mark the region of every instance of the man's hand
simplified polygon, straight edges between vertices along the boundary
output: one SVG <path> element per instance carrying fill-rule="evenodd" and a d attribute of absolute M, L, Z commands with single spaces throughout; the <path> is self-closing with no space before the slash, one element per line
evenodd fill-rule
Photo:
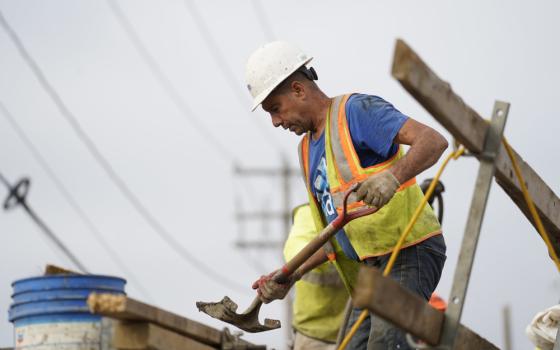
<path fill-rule="evenodd" d="M 371 176 L 360 184 L 357 191 L 357 199 L 362 200 L 367 204 L 375 207 L 380 208 L 388 202 L 393 197 L 400 185 L 399 181 L 397 179 L 390 171 L 386 170 Z"/>
<path fill-rule="evenodd" d="M 275 271 L 270 274 L 266 276 L 261 276 L 258 280 L 253 283 L 252 288 L 257 290 L 259 296 L 263 303 L 267 304 L 275 300 L 280 300 L 284 298 L 287 294 L 294 283 L 299 279 L 297 273 L 292 274 L 289 278 L 287 282 L 281 284 L 274 281 L 273 278 L 277 271 Z"/>

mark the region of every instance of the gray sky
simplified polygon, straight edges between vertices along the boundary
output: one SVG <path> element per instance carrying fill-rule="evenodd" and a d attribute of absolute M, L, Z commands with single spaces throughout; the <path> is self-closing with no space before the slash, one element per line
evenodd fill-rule
<path fill-rule="evenodd" d="M 106 1 L 30 1 L 0 0 L 0 10 L 86 133 L 129 188 L 171 236 L 194 257 L 246 289 L 219 283 L 200 272 L 162 241 L 114 185 L 49 98 L 4 31 L 0 31 L 0 100 L 84 211 L 148 293 L 131 280 L 127 288 L 130 295 L 218 328 L 225 326 L 196 311 L 195 300 L 215 301 L 227 294 L 244 309 L 254 296 L 249 284 L 262 273 L 280 266 L 279 251 L 240 251 L 233 247 L 241 231 L 234 218 L 235 209 L 281 208 L 279 179 L 233 178 L 234 159 L 246 167 L 278 167 L 281 163 L 281 151 L 293 166 L 297 166 L 297 136 L 274 129 L 262 109 L 250 114 L 250 99 L 244 88 L 244 63 L 254 49 L 273 37 L 293 41 L 315 57 L 312 63 L 319 73 L 321 87 L 330 96 L 353 91 L 381 95 L 407 115 L 438 129 L 451 141 L 450 135 L 389 75 L 395 38 L 403 38 L 470 105 L 485 117 L 490 114 L 495 98 L 512 103 L 505 134 L 519 153 L 527 160 L 556 193 L 560 193 L 559 168 L 554 155 L 559 127 L 555 102 L 559 101 L 560 59 L 560 5 L 555 1 L 383 2 L 355 1 L 144 1 L 120 0 L 116 1 L 177 95 L 174 103 L 135 48 Z M 501 308 L 508 303 L 512 308 L 515 350 L 532 347 L 523 332 L 535 313 L 559 301 L 560 281 L 541 239 L 505 193 L 495 183 L 491 193 L 462 321 L 499 346 L 503 344 Z M 28 202 L 92 272 L 130 277 L 111 259 L 0 112 L 0 172 L 13 182 L 25 175 L 33 179 Z M 12 343 L 12 326 L 7 320 L 12 281 L 39 274 L 46 262 L 71 266 L 20 209 L 0 213 L 0 330 L 0 346 Z M 446 184 L 444 230 L 448 248 L 448 259 L 438 291 L 448 297 L 478 165 L 472 158 L 451 163 L 442 180 Z M 243 229 L 247 238 L 282 239 L 281 225 L 251 224 Z M 283 348 L 283 330 L 247 336 L 249 340 Z M 293 178 L 292 205 L 305 201 L 304 189 L 299 178 Z M 283 307 L 279 302 L 263 307 L 262 317 L 282 318 Z M 434 174 L 436 166 L 417 177 L 420 181 Z M 188 113 L 177 107 L 177 99 L 188 106 Z M 201 32 L 199 18 L 208 31 Z M 7 196 L 2 186 L 0 198 Z"/>

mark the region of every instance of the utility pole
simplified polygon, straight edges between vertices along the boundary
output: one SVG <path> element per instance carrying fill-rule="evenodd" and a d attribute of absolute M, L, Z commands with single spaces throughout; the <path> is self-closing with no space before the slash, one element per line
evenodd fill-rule
<path fill-rule="evenodd" d="M 274 241 L 269 239 L 253 240 L 248 240 L 241 238 L 236 241 L 236 247 L 240 249 L 276 249 L 280 250 L 280 255 L 283 262 L 282 249 L 291 227 L 291 213 L 293 204 L 291 202 L 291 177 L 300 176 L 299 170 L 291 168 L 283 156 L 281 168 L 243 168 L 237 165 L 234 168 L 234 175 L 242 177 L 258 177 L 275 178 L 280 177 L 281 183 L 281 211 L 262 210 L 242 212 L 236 206 L 236 220 L 242 225 L 247 221 L 255 221 L 260 220 L 266 223 L 272 221 L 281 220 L 283 233 L 283 239 L 279 241 Z M 287 339 L 291 339 L 292 335 L 291 327 L 292 317 L 292 303 L 291 296 L 288 294 L 285 299 L 285 316 L 284 320 Z"/>
<path fill-rule="evenodd" d="M 507 304 L 503 306 L 502 310 L 503 324 L 504 350 L 511 350 L 513 349 L 512 344 L 513 346 L 511 331 L 511 308 L 509 304 Z"/>

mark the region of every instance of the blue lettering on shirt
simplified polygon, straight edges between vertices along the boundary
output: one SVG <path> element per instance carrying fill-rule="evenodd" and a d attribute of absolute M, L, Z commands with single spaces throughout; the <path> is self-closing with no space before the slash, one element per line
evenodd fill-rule
<path fill-rule="evenodd" d="M 348 125 L 354 147 L 360 160 L 361 166 L 365 168 L 386 161 L 398 151 L 398 145 L 393 142 L 396 135 L 408 118 L 380 97 L 360 94 L 352 94 L 346 104 L 346 112 Z M 312 193 L 319 204 L 326 219 L 330 223 L 338 216 L 334 206 L 327 177 L 327 170 L 325 154 L 325 139 L 324 131 L 316 141 L 311 138 L 309 145 L 309 161 L 311 172 L 311 187 Z M 338 243 L 349 258 L 355 260 L 359 259 L 344 230 L 340 230 L 335 236 Z"/>

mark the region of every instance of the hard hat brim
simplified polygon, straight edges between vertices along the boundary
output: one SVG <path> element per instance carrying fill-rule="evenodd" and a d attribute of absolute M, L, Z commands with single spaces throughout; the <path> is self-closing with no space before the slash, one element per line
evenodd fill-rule
<path fill-rule="evenodd" d="M 253 104 L 251 108 L 252 113 L 259 105 L 261 105 L 264 100 L 268 97 L 273 90 L 277 87 L 286 79 L 295 72 L 301 67 L 309 63 L 313 58 L 312 56 L 306 60 L 302 62 L 302 64 L 287 72 L 282 78 L 282 79 L 273 84 L 268 88 L 262 92 L 253 99 Z"/>

